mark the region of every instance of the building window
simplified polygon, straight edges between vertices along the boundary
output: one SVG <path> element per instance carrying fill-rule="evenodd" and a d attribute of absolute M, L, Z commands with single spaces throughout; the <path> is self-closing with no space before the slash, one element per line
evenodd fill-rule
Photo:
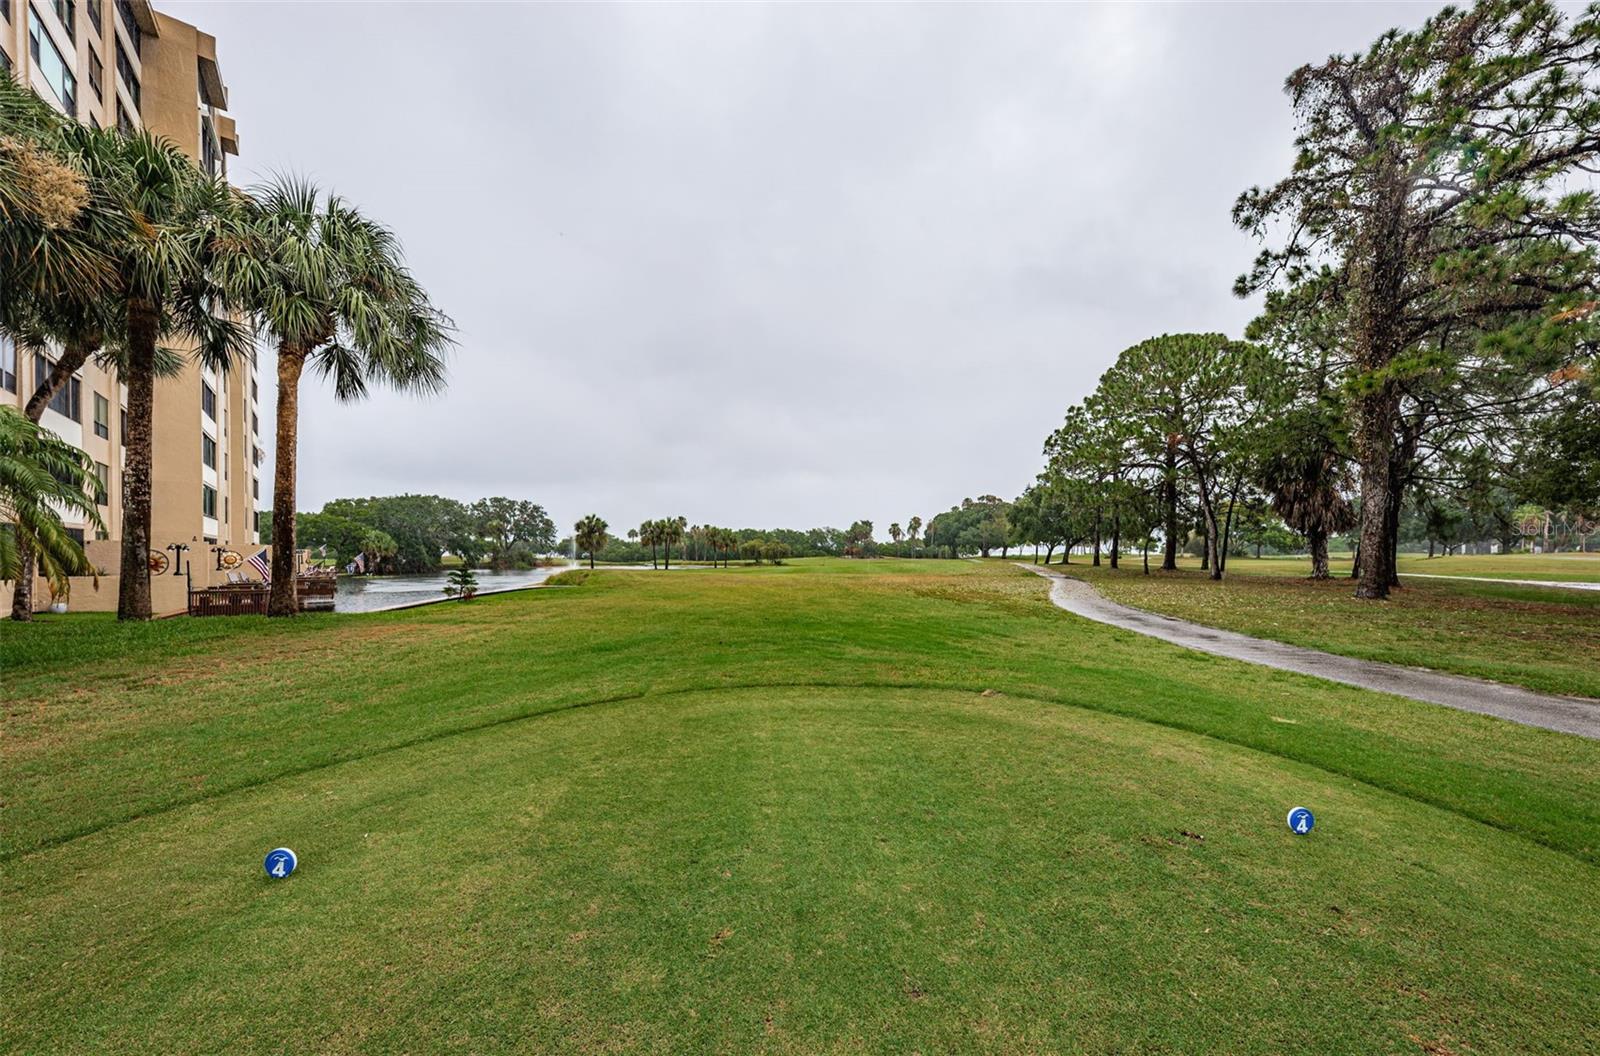
<path fill-rule="evenodd" d="M 217 443 L 208 435 L 202 433 L 202 460 L 205 466 L 216 469 Z"/>
<path fill-rule="evenodd" d="M 9 24 L 12 20 L 11 4 L 9 0 L 0 0 L 0 17 Z"/>
<path fill-rule="evenodd" d="M 89 81 L 93 95 L 97 100 L 103 98 L 103 65 L 97 53 L 91 51 L 89 57 Z"/>
<path fill-rule="evenodd" d="M 46 29 L 36 9 L 33 9 L 29 28 L 30 52 L 36 68 L 55 94 L 69 116 L 76 117 L 76 80 L 69 65 L 63 57 Z"/>
<path fill-rule="evenodd" d="M 69 40 L 76 42 L 75 5 L 75 0 L 54 0 L 54 7 L 61 22 L 66 30 Z"/>
<path fill-rule="evenodd" d="M 140 83 L 139 78 L 124 50 L 120 40 L 116 42 L 115 59 L 117 72 L 122 79 L 136 110 L 140 110 L 142 106 L 140 96 Z"/>
<path fill-rule="evenodd" d="M 223 506 L 223 519 L 224 523 L 228 523 L 230 520 L 230 498 L 224 495 Z"/>
<path fill-rule="evenodd" d="M 17 392 L 17 353 L 15 344 L 12 338 L 0 332 L 0 388 L 13 393 Z"/>
<path fill-rule="evenodd" d="M 254 478 L 252 481 L 253 498 L 259 501 L 260 495 L 259 478 Z"/>
<path fill-rule="evenodd" d="M 61 386 L 48 403 L 48 408 L 76 422 L 81 422 L 81 381 L 74 376 Z M 47 381 L 52 365 L 42 354 L 34 353 L 34 391 L 37 392 Z"/>
<path fill-rule="evenodd" d="M 259 434 L 259 417 L 257 413 L 252 412 L 252 434 Z"/>
<path fill-rule="evenodd" d="M 128 115 L 119 98 L 115 105 L 116 115 L 116 125 L 119 132 L 125 135 L 131 135 L 136 127 Z"/>
<path fill-rule="evenodd" d="M 95 435 L 103 439 L 109 439 L 110 434 L 109 423 L 109 401 L 99 393 L 94 393 L 94 417 L 93 422 Z"/>
<path fill-rule="evenodd" d="M 119 407 L 120 439 L 125 444 L 127 440 L 128 422 L 128 409 L 124 406 Z"/>
<path fill-rule="evenodd" d="M 81 547 L 85 541 L 84 528 L 68 527 L 65 530 L 66 534 L 76 542 Z"/>
<path fill-rule="evenodd" d="M 202 166 L 205 172 L 214 178 L 218 175 L 218 152 L 216 146 L 212 122 L 208 116 L 202 116 L 200 140 Z"/>
<path fill-rule="evenodd" d="M 98 506 L 108 506 L 110 471 L 108 464 L 96 462 L 95 467 L 96 484 L 95 489 L 95 501 Z"/>
<path fill-rule="evenodd" d="M 259 387 L 256 379 L 252 378 L 251 385 L 251 397 L 252 401 L 257 401 L 259 397 Z"/>
<path fill-rule="evenodd" d="M 141 31 L 129 0 L 116 0 L 117 11 L 136 53 L 142 53 Z"/>
<path fill-rule="evenodd" d="M 101 7 L 101 0 L 87 0 L 86 6 L 91 24 L 96 35 L 103 35 L 103 31 Z"/>
<path fill-rule="evenodd" d="M 202 411 L 206 416 L 214 421 L 216 420 L 216 394 L 209 384 L 202 381 Z"/>
<path fill-rule="evenodd" d="M 216 490 L 208 485 L 202 484 L 202 510 L 203 516 L 215 519 L 216 515 L 216 503 L 217 495 Z"/>

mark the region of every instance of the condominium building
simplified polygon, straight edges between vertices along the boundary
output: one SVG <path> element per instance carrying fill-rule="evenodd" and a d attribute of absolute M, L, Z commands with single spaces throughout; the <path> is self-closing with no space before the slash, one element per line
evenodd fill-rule
<path fill-rule="evenodd" d="M 225 178 L 228 156 L 238 154 L 238 141 L 218 63 L 215 38 L 138 0 L 0 0 L 0 66 L 62 112 L 96 127 L 145 128 L 173 142 L 206 171 Z M 258 542 L 256 514 L 262 469 L 259 387 L 254 356 L 221 374 L 190 361 L 178 376 L 158 380 L 155 391 L 152 497 L 152 548 L 190 543 L 190 559 L 199 566 L 209 545 L 242 548 Z M 102 567 L 115 560 L 116 548 L 93 540 L 120 540 L 125 390 L 114 373 L 90 363 L 60 391 L 43 415 L 42 425 L 89 453 L 99 477 L 98 499 L 105 531 L 68 519 L 69 529 L 87 541 L 91 560 Z M 56 349 L 20 349 L 0 335 L 0 400 L 21 407 L 43 378 Z"/>

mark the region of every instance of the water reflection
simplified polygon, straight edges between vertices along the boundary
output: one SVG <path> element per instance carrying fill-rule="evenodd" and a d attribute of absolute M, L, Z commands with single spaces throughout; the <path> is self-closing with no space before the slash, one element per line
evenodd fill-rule
<path fill-rule="evenodd" d="M 378 611 L 445 599 L 443 589 L 447 581 L 447 573 L 373 577 L 339 576 L 336 589 L 335 611 L 343 613 Z M 476 573 L 479 592 L 484 593 L 532 586 L 563 570 L 567 565 L 526 570 L 501 572 L 480 570 Z"/>

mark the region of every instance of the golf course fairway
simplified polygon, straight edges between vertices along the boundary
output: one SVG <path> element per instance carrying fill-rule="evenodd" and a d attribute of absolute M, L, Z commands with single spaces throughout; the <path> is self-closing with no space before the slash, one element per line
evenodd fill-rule
<path fill-rule="evenodd" d="M 1600 743 L 1191 653 L 1072 617 L 1049 606 L 1046 582 L 1021 569 L 968 562 L 807 560 L 777 567 L 595 572 L 537 591 L 373 616 L 171 622 L 125 628 L 80 617 L 2 633 L 6 679 L 3 1044 L 7 1052 L 742 1052 L 1583 1053 L 1600 1049 Z M 292 846 L 300 868 L 283 881 L 264 875 L 262 854 Z M 1316 812 L 1314 832 L 1296 837 L 1283 821 L 1294 805 Z"/>

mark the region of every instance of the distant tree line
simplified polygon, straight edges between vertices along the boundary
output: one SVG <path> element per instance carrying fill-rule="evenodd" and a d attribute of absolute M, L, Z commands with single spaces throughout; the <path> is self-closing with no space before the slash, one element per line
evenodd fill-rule
<path fill-rule="evenodd" d="M 877 556 L 881 548 L 872 538 L 873 528 L 871 521 L 859 520 L 846 529 L 827 527 L 809 529 L 759 528 L 730 529 L 700 524 L 691 525 L 682 516 L 649 520 L 619 536 L 606 532 L 593 556 L 599 563 L 642 563 L 648 560 L 659 567 L 676 559 L 697 563 L 723 563 L 737 559 L 780 562 L 791 557 Z M 576 537 L 569 535 L 558 542 L 557 551 L 572 554 Z M 577 552 L 586 558 L 590 552 L 579 537 L 576 541 Z"/>
<path fill-rule="evenodd" d="M 324 555 L 343 567 L 361 555 L 368 572 L 408 574 L 438 572 L 446 554 L 455 555 L 467 566 L 506 569 L 531 567 L 541 555 L 552 552 L 556 543 L 555 525 L 542 506 L 532 502 L 497 496 L 466 503 L 438 495 L 408 495 L 331 500 L 318 512 L 297 514 L 298 545 Z"/>

